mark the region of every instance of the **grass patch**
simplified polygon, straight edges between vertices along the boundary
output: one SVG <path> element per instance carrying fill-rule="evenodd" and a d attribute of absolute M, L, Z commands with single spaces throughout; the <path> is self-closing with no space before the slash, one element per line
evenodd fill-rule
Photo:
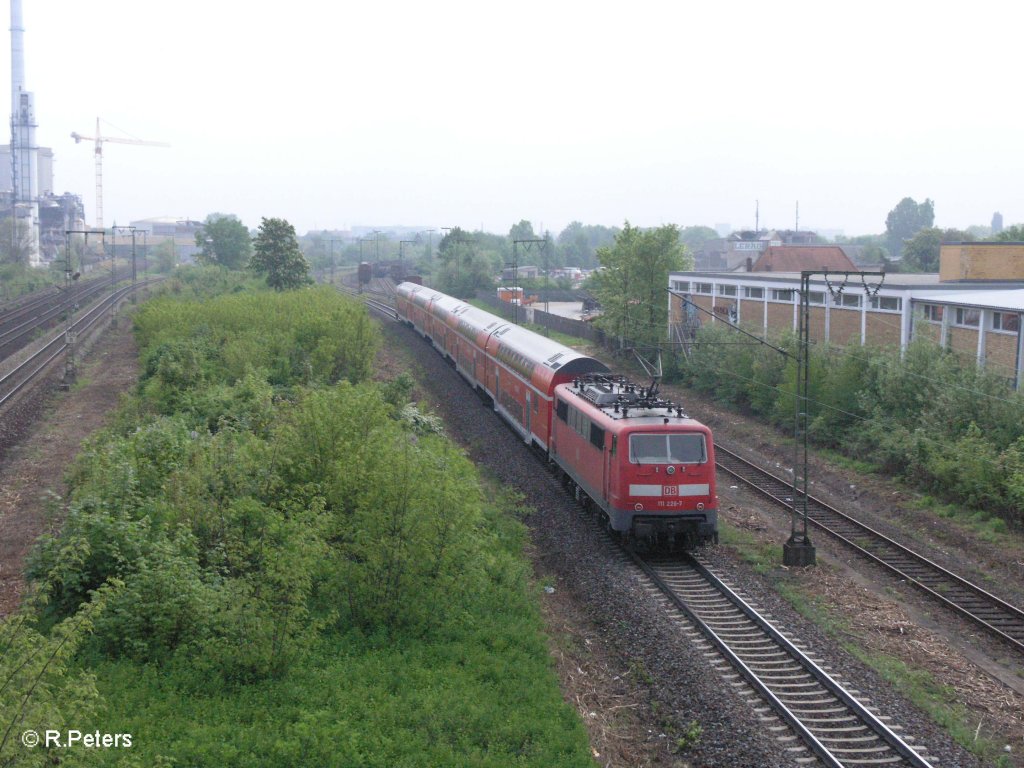
<path fill-rule="evenodd" d="M 1008 537 L 1013 533 L 1005 519 L 984 510 L 970 509 L 958 504 L 945 503 L 927 494 L 916 496 L 911 503 L 916 508 L 928 511 L 944 519 L 950 520 L 961 525 L 970 532 L 985 541 L 992 543 L 1005 544 Z"/>
<path fill-rule="evenodd" d="M 731 525 L 719 517 L 719 530 L 720 544 L 731 547 L 760 575 L 768 575 L 776 570 L 781 559 L 781 544 L 771 544 L 759 541 L 749 532 Z"/>
<path fill-rule="evenodd" d="M 981 736 L 975 737 L 978 724 L 972 724 L 966 710 L 956 702 L 956 692 L 948 687 L 939 684 L 929 672 L 911 668 L 897 658 L 884 654 L 873 654 L 852 643 L 844 643 L 845 649 L 875 671 L 948 732 L 953 739 L 966 749 L 985 759 L 996 761 L 996 765 L 1003 765 L 1003 759 L 1008 759 L 1002 751 L 1000 744 Z"/>
<path fill-rule="evenodd" d="M 829 462 L 841 468 L 861 474 L 866 475 L 876 475 L 878 470 L 877 466 L 868 461 L 848 456 L 832 449 L 815 446 L 814 452 Z"/>

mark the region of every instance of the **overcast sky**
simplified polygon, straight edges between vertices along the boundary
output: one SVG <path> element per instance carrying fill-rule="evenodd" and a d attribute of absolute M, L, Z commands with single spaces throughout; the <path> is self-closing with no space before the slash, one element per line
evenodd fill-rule
<path fill-rule="evenodd" d="M 104 134 L 169 142 L 170 149 L 106 143 L 104 154 L 104 217 L 106 225 L 155 216 L 202 218 L 213 211 L 237 214 L 251 228 L 264 216 L 287 217 L 299 230 L 401 224 L 505 231 L 523 217 L 556 233 L 574 219 L 590 224 L 753 226 L 755 199 L 760 201 L 761 225 L 792 228 L 798 200 L 801 228 L 842 229 L 848 234 L 881 233 L 887 212 L 904 196 L 934 199 L 938 227 L 987 224 L 998 209 L 1008 224 L 1024 221 L 1020 39 L 1024 9 L 1020 2 L 756 2 L 576 2 L 387 2 L 177 0 L 161 4 L 142 0 L 24 0 L 27 88 L 35 93 L 39 143 L 54 148 L 56 191 L 81 193 L 90 225 L 95 216 L 93 147 L 70 139 L 72 131 L 92 136 L 99 115 Z M 9 56 L 2 58 L 3 75 L 10 83 Z"/>

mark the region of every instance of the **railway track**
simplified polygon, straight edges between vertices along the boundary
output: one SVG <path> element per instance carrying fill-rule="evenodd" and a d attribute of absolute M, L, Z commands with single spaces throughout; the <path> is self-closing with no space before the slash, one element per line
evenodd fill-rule
<path fill-rule="evenodd" d="M 807 501 L 808 522 L 839 540 L 859 554 L 915 586 L 950 609 L 1008 643 L 1024 653 L 1024 611 L 1010 604 L 839 510 L 808 494 Z M 719 468 L 785 510 L 792 510 L 792 484 L 754 465 L 716 443 L 716 463 Z"/>
<path fill-rule="evenodd" d="M 66 352 L 68 344 L 65 331 L 61 329 L 36 351 L 14 368 L 0 378 L 0 408 L 8 404 L 27 387 L 41 376 L 56 359 Z M 153 280 L 146 280 L 117 289 L 84 312 L 75 322 L 71 332 L 80 337 L 89 332 L 103 317 L 106 310 L 137 288 L 150 284 Z"/>
<path fill-rule="evenodd" d="M 357 289 L 344 285 L 335 286 L 341 293 L 361 300 L 373 311 L 386 316 L 390 319 L 397 320 L 398 318 L 397 312 L 392 304 L 387 300 L 383 301 L 371 297 L 371 292 L 360 293 Z"/>
<path fill-rule="evenodd" d="M 698 557 L 674 558 L 646 558 L 627 548 L 628 555 L 660 594 L 694 626 L 706 643 L 704 649 L 714 665 L 750 701 L 763 721 L 770 721 L 769 708 L 792 733 L 793 744 L 787 748 L 798 763 L 818 762 L 829 767 L 876 765 L 929 767 L 924 750 L 910 746 L 908 737 L 897 735 L 898 726 L 890 726 L 851 690 L 839 682 L 704 565 Z M 729 675 L 726 664 L 735 671 Z"/>
<path fill-rule="evenodd" d="M 91 303 L 111 286 L 109 277 L 104 276 L 76 284 L 69 293 L 61 290 L 45 291 L 21 301 L 14 305 L 6 305 L 0 309 L 0 360 L 15 352 L 31 340 L 38 331 L 55 325 L 69 308 Z"/>

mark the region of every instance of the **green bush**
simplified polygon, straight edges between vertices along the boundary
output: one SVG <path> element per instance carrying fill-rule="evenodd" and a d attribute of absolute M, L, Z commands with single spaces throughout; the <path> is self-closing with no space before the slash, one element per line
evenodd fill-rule
<path fill-rule="evenodd" d="M 76 640 L 79 664 L 97 671 L 107 704 L 95 723 L 102 730 L 134 733 L 138 764 L 313 765 L 591 765 L 584 732 L 555 684 L 521 554 L 525 533 L 508 510 L 486 505 L 472 463 L 440 434 L 439 424 L 407 402 L 413 384 L 407 377 L 384 386 L 366 381 L 378 340 L 364 309 L 328 291 L 234 294 L 201 301 L 202 284 L 185 282 L 139 311 L 137 329 L 144 366 L 143 381 L 109 428 L 86 443 L 69 476 L 72 493 L 61 533 L 41 540 L 31 559 L 30 576 L 51 598 L 33 613 L 55 638 L 104 593 L 105 611 L 90 614 L 91 640 Z M 86 679 L 68 698 L 101 709 Z M 89 759 L 112 762 L 123 756 L 96 751 Z M 108 595 L 111 579 L 122 587 Z"/>
<path fill-rule="evenodd" d="M 899 349 L 852 346 L 840 351 L 823 346 L 811 347 L 807 409 L 810 436 L 821 445 L 842 450 L 852 458 L 908 480 L 959 505 L 984 508 L 1014 523 L 1021 523 L 1024 482 L 1020 456 L 1024 430 L 1024 397 L 1010 388 L 1006 381 L 921 339 L 909 345 L 901 356 Z M 700 330 L 691 355 L 681 366 L 686 382 L 724 402 L 750 410 L 786 430 L 793 429 L 796 366 L 792 357 L 797 349 L 792 336 L 787 334 L 779 343 L 789 356 L 714 324 Z"/>

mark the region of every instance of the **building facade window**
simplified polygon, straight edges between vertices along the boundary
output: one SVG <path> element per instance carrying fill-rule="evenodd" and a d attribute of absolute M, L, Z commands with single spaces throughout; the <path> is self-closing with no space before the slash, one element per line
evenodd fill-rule
<path fill-rule="evenodd" d="M 717 286 L 717 294 L 721 296 L 735 297 L 737 294 L 737 289 L 735 285 L 721 285 L 721 284 Z"/>
<path fill-rule="evenodd" d="M 694 283 L 694 293 L 700 294 L 711 295 L 713 291 L 713 287 L 711 283 Z"/>
<path fill-rule="evenodd" d="M 966 327 L 978 327 L 980 323 L 981 314 L 980 310 L 971 308 L 957 307 L 955 314 L 955 325 Z"/>
<path fill-rule="evenodd" d="M 777 289 L 772 289 L 771 294 L 771 300 L 777 302 L 793 303 L 794 292 L 793 290 Z"/>
<path fill-rule="evenodd" d="M 923 308 L 924 319 L 927 321 L 937 323 L 941 323 L 943 318 L 943 313 L 944 307 L 937 305 L 924 305 Z"/>
<path fill-rule="evenodd" d="M 672 285 L 673 289 L 680 292 L 689 292 L 690 288 L 690 284 L 689 281 L 681 281 L 673 280 Z"/>
<path fill-rule="evenodd" d="M 836 306 L 840 306 L 846 308 L 861 308 L 863 296 L 859 294 L 849 294 L 844 292 L 834 298 L 834 302 Z"/>
<path fill-rule="evenodd" d="M 1000 312 L 993 312 L 992 330 L 1015 333 L 1020 330 L 1020 314 L 1016 313 Z"/>
<path fill-rule="evenodd" d="M 818 291 L 810 291 L 808 295 L 808 300 L 809 304 L 814 305 L 824 305 L 825 303 L 824 292 Z"/>
<path fill-rule="evenodd" d="M 744 287 L 744 296 L 749 299 L 764 299 L 764 288 L 760 287 L 748 287 Z"/>
<path fill-rule="evenodd" d="M 898 297 L 882 296 L 871 296 L 870 305 L 872 309 L 881 311 L 902 312 L 902 298 Z"/>

